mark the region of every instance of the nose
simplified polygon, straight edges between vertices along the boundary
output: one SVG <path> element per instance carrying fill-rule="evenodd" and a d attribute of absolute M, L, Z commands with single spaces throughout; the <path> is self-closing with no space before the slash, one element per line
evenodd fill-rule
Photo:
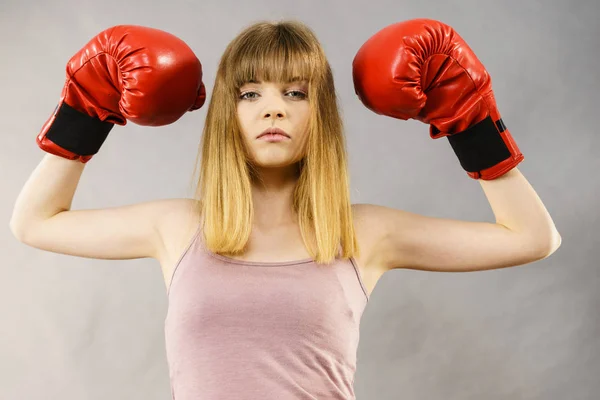
<path fill-rule="evenodd" d="M 285 115 L 284 111 L 281 109 L 271 107 L 273 108 L 270 108 L 264 112 L 263 119 L 280 119 L 284 117 Z"/>
<path fill-rule="evenodd" d="M 265 108 L 263 112 L 263 119 L 280 119 L 286 117 L 286 112 L 284 111 L 283 102 L 279 100 L 272 100 Z"/>

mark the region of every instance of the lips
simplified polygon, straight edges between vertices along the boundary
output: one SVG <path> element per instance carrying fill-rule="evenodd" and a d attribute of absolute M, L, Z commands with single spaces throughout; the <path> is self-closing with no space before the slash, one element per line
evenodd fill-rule
<path fill-rule="evenodd" d="M 289 138 L 291 137 L 286 133 L 286 132 L 279 128 L 271 127 L 273 128 L 269 128 L 262 132 L 257 138 L 257 139 L 267 134 L 278 134 L 283 135 Z"/>

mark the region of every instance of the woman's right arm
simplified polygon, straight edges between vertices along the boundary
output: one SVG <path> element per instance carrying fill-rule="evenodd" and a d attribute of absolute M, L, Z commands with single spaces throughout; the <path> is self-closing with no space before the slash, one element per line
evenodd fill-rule
<path fill-rule="evenodd" d="M 104 209 L 70 211 L 73 197 L 86 163 L 97 153 L 115 124 L 124 125 L 129 121 L 144 126 L 163 126 L 177 121 L 183 114 L 201 108 L 205 99 L 205 90 L 202 80 L 202 66 L 190 47 L 177 37 L 165 31 L 134 25 L 119 25 L 107 29 L 94 37 L 67 62 L 65 83 L 59 103 L 35 140 L 39 147 L 47 153 L 27 181 L 16 201 L 10 223 L 11 230 L 18 240 L 33 247 L 52 252 L 90 258 L 107 259 L 159 258 L 166 254 L 164 237 L 171 241 L 179 228 L 177 214 L 185 221 L 190 220 L 185 213 L 194 203 L 192 199 L 169 199 Z M 130 84 L 122 85 L 123 76 Z M 159 62 L 167 56 L 169 63 Z"/>
<path fill-rule="evenodd" d="M 159 258 L 165 250 L 162 226 L 168 223 L 168 217 L 174 212 L 185 211 L 191 204 L 191 199 L 167 199 L 111 208 L 86 210 L 70 210 L 74 194 L 83 171 L 86 164 L 47 153 L 25 184 L 16 201 L 10 223 L 11 231 L 18 240 L 30 246 L 52 252 L 89 258 L 104 259 L 112 259 Z"/>

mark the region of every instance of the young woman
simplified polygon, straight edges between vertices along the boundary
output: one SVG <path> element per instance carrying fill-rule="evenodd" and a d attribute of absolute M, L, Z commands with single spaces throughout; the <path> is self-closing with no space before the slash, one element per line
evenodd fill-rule
<path fill-rule="evenodd" d="M 170 199 L 99 210 L 70 210 L 72 199 L 86 162 L 97 152 L 115 122 L 122 125 L 128 120 L 145 125 L 165 125 L 205 103 L 201 67 L 189 49 L 169 34 L 139 27 L 119 27 L 100 35 L 71 61 L 61 103 L 38 137 L 38 145 L 48 153 L 30 177 L 18 198 L 10 225 L 16 237 L 30 246 L 63 254 L 102 259 L 155 258 L 161 264 L 169 299 L 165 333 L 173 399 L 352 399 L 360 319 L 376 281 L 389 269 L 401 268 L 442 271 L 472 271 L 521 265 L 548 257 L 560 244 L 560 236 L 539 197 L 515 167 L 524 158 L 500 120 L 484 70 L 458 35 L 438 21 L 414 20 L 381 30 L 362 47 L 354 61 L 354 85 L 361 100 L 373 111 L 401 119 L 415 118 L 430 124 L 432 138 L 447 136 L 469 176 L 480 181 L 497 219 L 496 223 L 460 221 L 428 217 L 375 205 L 350 203 L 345 141 L 331 69 L 319 43 L 311 30 L 299 22 L 257 23 L 242 31 L 229 45 L 221 58 L 208 109 L 199 156 L 200 175 L 194 198 Z"/>

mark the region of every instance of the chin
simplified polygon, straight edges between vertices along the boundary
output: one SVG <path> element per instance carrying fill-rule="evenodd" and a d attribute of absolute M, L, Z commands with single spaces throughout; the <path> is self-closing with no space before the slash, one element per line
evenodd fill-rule
<path fill-rule="evenodd" d="M 268 160 L 253 160 L 248 162 L 256 168 L 269 169 L 278 169 L 289 168 L 293 167 L 297 165 L 299 161 L 290 160 L 288 159 L 284 160 L 278 159 L 272 159 Z"/>

